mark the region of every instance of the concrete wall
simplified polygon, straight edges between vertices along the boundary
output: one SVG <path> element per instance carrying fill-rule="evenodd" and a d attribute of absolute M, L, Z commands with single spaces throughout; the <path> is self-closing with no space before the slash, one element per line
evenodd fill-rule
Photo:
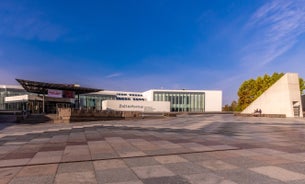
<path fill-rule="evenodd" d="M 301 98 L 299 86 L 299 79 L 298 74 L 294 73 L 287 73 L 261 95 L 244 110 L 241 113 L 249 114 L 254 112 L 255 109 L 261 109 L 263 114 L 284 114 L 288 117 L 295 117 L 294 112 L 294 107 L 299 106 L 299 116 L 303 118 L 302 109 Z"/>
<path fill-rule="evenodd" d="M 91 121 L 112 120 L 124 119 L 135 118 L 142 118 L 143 116 L 141 112 L 134 112 L 128 111 L 124 112 L 120 111 L 107 111 L 87 110 L 82 110 L 66 108 L 60 108 L 58 109 L 57 118 L 53 120 L 56 123 L 67 123 L 72 122 Z"/>
<path fill-rule="evenodd" d="M 104 110 L 108 110 L 123 111 L 127 111 L 146 112 L 170 112 L 170 102 L 144 101 L 134 101 L 114 100 L 106 100 L 102 102 L 103 111 Z"/>
<path fill-rule="evenodd" d="M 222 91 L 210 91 L 206 90 L 205 93 L 205 112 L 221 112 L 222 110 Z"/>
<path fill-rule="evenodd" d="M 302 103 L 303 113 L 305 111 L 305 94 L 301 96 Z"/>
<path fill-rule="evenodd" d="M 144 97 L 145 97 L 147 101 L 153 101 L 153 92 L 155 91 L 152 90 L 148 90 L 150 91 L 146 91 L 142 93 Z"/>

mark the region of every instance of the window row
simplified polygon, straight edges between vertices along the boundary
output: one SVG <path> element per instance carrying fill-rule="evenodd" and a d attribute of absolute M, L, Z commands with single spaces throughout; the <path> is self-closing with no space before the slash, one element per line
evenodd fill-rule
<path fill-rule="evenodd" d="M 169 101 L 171 106 L 171 111 L 178 112 L 204 112 L 205 104 L 204 100 L 205 98 L 205 93 L 175 93 L 159 92 L 155 92 L 153 96 L 154 97 L 154 101 Z"/>
<path fill-rule="evenodd" d="M 131 96 L 144 96 L 141 94 L 128 94 Z"/>

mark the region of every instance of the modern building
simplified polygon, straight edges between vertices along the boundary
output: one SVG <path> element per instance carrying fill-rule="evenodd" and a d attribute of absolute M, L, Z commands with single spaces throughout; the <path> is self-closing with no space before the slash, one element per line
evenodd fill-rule
<path fill-rule="evenodd" d="M 139 92 L 129 92 L 107 91 L 101 91 L 93 94 L 106 95 L 110 95 L 115 96 L 115 99 L 103 101 L 103 110 L 130 110 L 148 112 L 220 112 L 222 109 L 222 91 L 218 90 L 161 90 L 153 89 L 141 93 Z"/>
<path fill-rule="evenodd" d="M 220 112 L 222 109 L 222 91 L 218 90 L 213 91 L 211 90 L 158 90 L 156 89 L 143 92 L 134 92 L 112 91 L 88 88 L 84 88 L 77 85 L 71 85 L 39 82 L 17 79 L 21 86 L 0 86 L 0 110 L 27 110 L 36 113 L 46 112 L 47 113 L 56 113 L 56 109 L 59 107 L 66 107 L 90 109 L 103 110 L 131 111 L 152 112 Z"/>
<path fill-rule="evenodd" d="M 222 91 L 218 90 L 162 90 L 154 89 L 143 92 L 143 96 L 149 101 L 169 101 L 171 105 L 171 112 L 220 112 L 222 109 Z"/>
<path fill-rule="evenodd" d="M 20 103 L 16 104 L 12 103 L 5 103 L 5 99 L 6 97 L 15 96 L 30 94 L 27 91 L 22 88 L 22 86 L 12 85 L 0 85 L 0 110 L 5 110 L 20 109 L 20 110 L 24 108 L 23 105 L 25 104 Z"/>
<path fill-rule="evenodd" d="M 0 110 L 10 110 L 14 111 L 16 110 L 29 111 L 33 113 L 56 113 L 57 107 L 67 107 L 80 108 L 80 95 L 95 92 L 100 91 L 100 89 L 87 88 L 81 87 L 79 85 L 69 84 L 61 84 L 40 82 L 20 79 L 16 79 L 20 84 L 22 86 L 12 86 L 8 87 L 3 85 L 0 91 L 2 91 L 1 96 L 3 102 L 0 105 L 3 108 Z"/>
<path fill-rule="evenodd" d="M 278 115 L 284 115 L 287 117 L 303 117 L 301 97 L 299 83 L 299 77 L 297 73 L 287 73 L 283 76 L 275 83 L 261 95 L 245 109 L 240 114 L 249 114 L 253 113 L 256 109 L 260 109 L 263 114 Z"/>

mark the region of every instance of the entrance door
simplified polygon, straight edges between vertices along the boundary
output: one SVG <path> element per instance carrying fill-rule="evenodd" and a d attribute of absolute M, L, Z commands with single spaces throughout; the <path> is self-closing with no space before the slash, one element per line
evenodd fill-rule
<path fill-rule="evenodd" d="M 293 107 L 294 113 L 294 117 L 300 117 L 300 106 L 295 106 Z"/>
<path fill-rule="evenodd" d="M 28 109 L 30 112 L 31 113 L 37 114 L 42 112 L 42 102 L 40 101 L 32 100 L 34 101 L 29 101 L 28 105 Z"/>

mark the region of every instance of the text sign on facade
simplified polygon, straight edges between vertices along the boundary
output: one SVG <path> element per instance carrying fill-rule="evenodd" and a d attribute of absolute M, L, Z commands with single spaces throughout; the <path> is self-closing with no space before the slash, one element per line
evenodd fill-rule
<path fill-rule="evenodd" d="M 71 91 L 64 90 L 63 93 L 63 98 L 75 98 L 75 92 Z"/>
<path fill-rule="evenodd" d="M 63 97 L 63 93 L 62 90 L 48 89 L 48 96 L 47 94 L 48 97 L 61 98 Z"/>

